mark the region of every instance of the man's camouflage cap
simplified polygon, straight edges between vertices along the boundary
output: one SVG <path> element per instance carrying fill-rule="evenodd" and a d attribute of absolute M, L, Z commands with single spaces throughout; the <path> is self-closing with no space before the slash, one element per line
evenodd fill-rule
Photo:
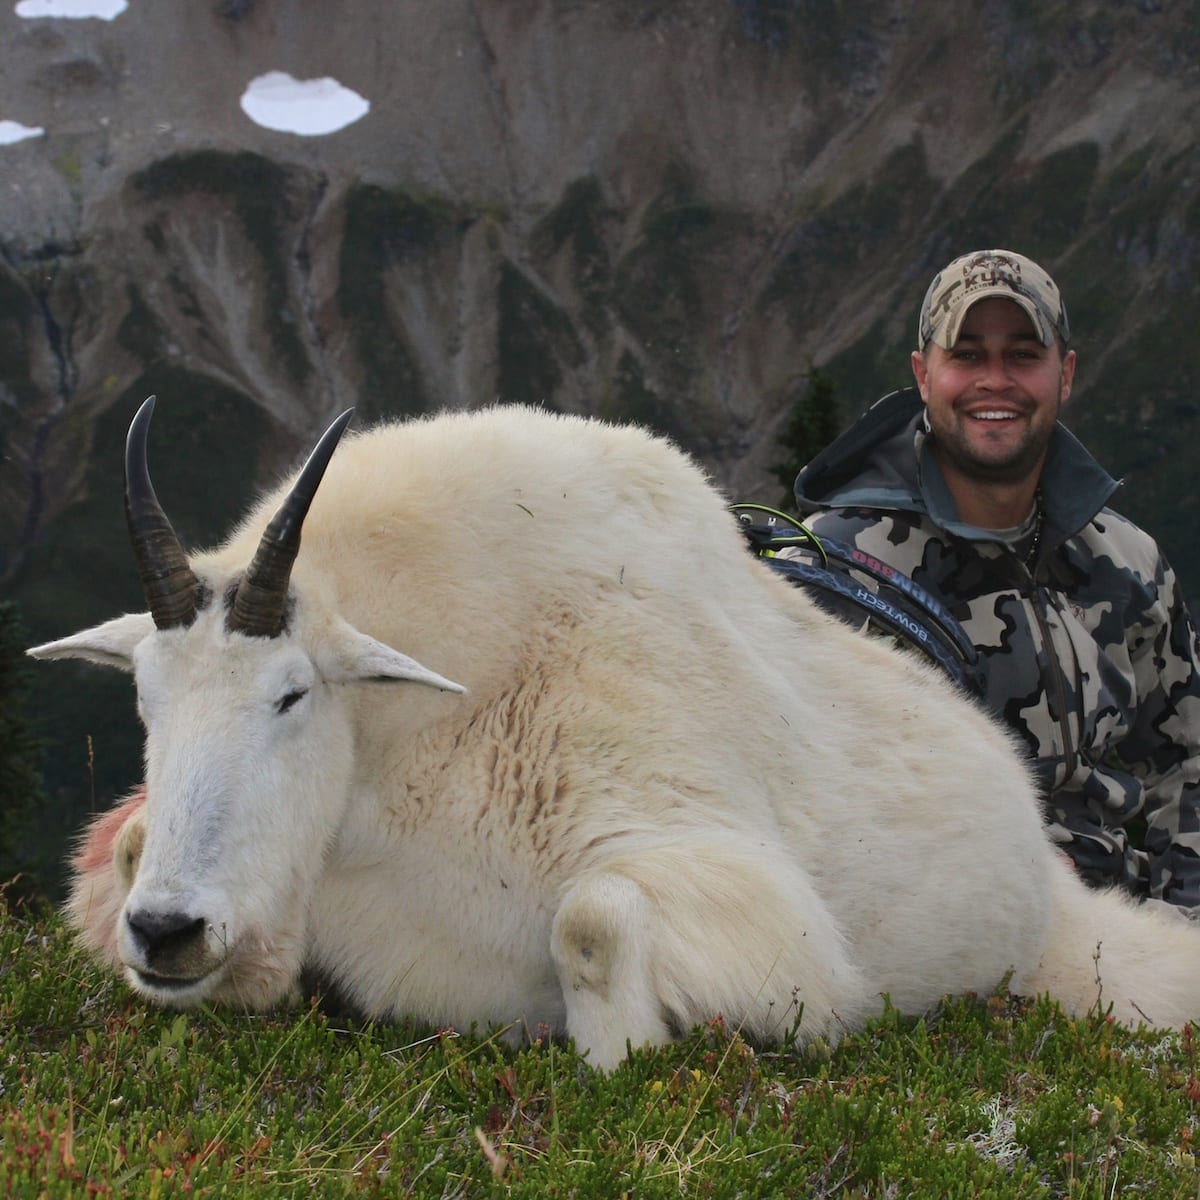
<path fill-rule="evenodd" d="M 972 252 L 955 259 L 935 276 L 925 295 L 918 322 L 918 349 L 922 351 L 931 340 L 946 350 L 953 349 L 967 312 L 977 301 L 990 297 L 1003 297 L 1016 303 L 1029 315 L 1041 344 L 1051 346 L 1058 337 L 1065 343 L 1069 341 L 1068 317 L 1058 288 L 1048 273 L 1032 260 L 1010 250 L 991 249 Z"/>

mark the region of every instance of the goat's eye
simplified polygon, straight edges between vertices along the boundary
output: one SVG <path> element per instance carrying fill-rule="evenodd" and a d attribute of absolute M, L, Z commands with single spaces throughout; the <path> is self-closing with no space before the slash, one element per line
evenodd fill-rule
<path fill-rule="evenodd" d="M 287 693 L 278 703 L 276 711 L 280 714 L 284 713 L 288 711 L 307 694 L 308 689 L 302 688 Z"/>

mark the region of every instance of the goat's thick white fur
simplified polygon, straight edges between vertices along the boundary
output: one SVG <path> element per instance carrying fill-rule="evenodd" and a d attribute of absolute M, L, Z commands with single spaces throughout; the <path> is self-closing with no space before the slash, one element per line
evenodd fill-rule
<path fill-rule="evenodd" d="M 226 545 L 191 561 L 215 599 L 188 630 L 155 631 L 148 618 L 123 618 L 36 650 L 132 667 L 147 728 L 147 803 L 129 806 L 137 837 L 109 833 L 80 858 L 69 909 L 86 942 L 153 1000 L 183 1004 L 210 998 L 263 1006 L 285 996 L 305 966 L 318 969 L 367 1014 L 568 1033 L 603 1068 L 619 1062 L 628 1044 L 661 1043 L 718 1014 L 757 1038 L 835 1036 L 890 1002 L 910 1014 L 963 991 L 1048 992 L 1074 1013 L 1110 1004 L 1119 1019 L 1174 1027 L 1200 1014 L 1200 933 L 1188 924 L 1084 887 L 1046 838 L 1032 781 L 1005 732 L 931 668 L 830 618 L 750 554 L 722 498 L 686 456 L 643 431 L 512 407 L 386 425 L 345 441 L 334 457 L 304 526 L 287 633 L 274 640 L 227 633 L 220 596 L 244 569 L 283 490 L 265 498 Z M 191 982 L 170 988 L 141 962 L 122 925 L 132 910 L 185 912 L 205 924 L 205 942 L 170 968 Z M 282 716 L 274 699 L 290 689 L 308 694 Z M 465 694 L 435 691 L 453 679 Z"/>

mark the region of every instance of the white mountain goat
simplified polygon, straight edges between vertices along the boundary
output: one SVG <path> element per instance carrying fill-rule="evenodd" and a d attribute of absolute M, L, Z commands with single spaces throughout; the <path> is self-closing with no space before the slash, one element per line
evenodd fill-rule
<path fill-rule="evenodd" d="M 131 424 L 126 467 L 129 525 L 150 609 L 30 650 L 38 658 L 83 658 L 133 671 L 146 735 L 146 792 L 100 820 L 78 860 L 69 911 L 85 942 L 151 1001 L 184 1007 L 207 999 L 263 1008 L 294 992 L 303 967 L 317 972 L 366 1015 L 566 1033 L 600 1067 L 613 1067 L 631 1045 L 660 1044 L 717 1014 L 761 1040 L 797 1038 L 835 1035 L 891 1002 L 905 1013 L 926 1010 L 946 993 L 991 990 L 1006 979 L 1021 994 L 1048 992 L 1073 1012 L 1111 1004 L 1117 1018 L 1174 1027 L 1200 1014 L 1200 930 L 1118 894 L 1088 891 L 1045 838 L 1034 788 L 1005 733 L 931 668 L 832 619 L 750 554 L 722 499 L 685 455 L 644 431 L 510 407 L 379 427 L 336 446 L 349 413 L 332 425 L 298 478 L 263 500 L 224 546 L 188 561 L 154 495 L 145 463 L 150 401 Z"/>

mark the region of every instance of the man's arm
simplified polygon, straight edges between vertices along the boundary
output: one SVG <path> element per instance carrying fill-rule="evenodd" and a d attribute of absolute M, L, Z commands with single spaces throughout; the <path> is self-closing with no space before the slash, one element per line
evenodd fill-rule
<path fill-rule="evenodd" d="M 1184 602 L 1178 580 L 1165 560 L 1160 557 L 1157 570 L 1155 603 L 1142 619 L 1129 623 L 1127 641 L 1138 692 L 1136 725 L 1119 749 L 1120 757 L 1143 786 L 1147 829 L 1145 845 L 1150 858 L 1150 893 L 1183 906 L 1200 907 L 1200 639 Z"/>

